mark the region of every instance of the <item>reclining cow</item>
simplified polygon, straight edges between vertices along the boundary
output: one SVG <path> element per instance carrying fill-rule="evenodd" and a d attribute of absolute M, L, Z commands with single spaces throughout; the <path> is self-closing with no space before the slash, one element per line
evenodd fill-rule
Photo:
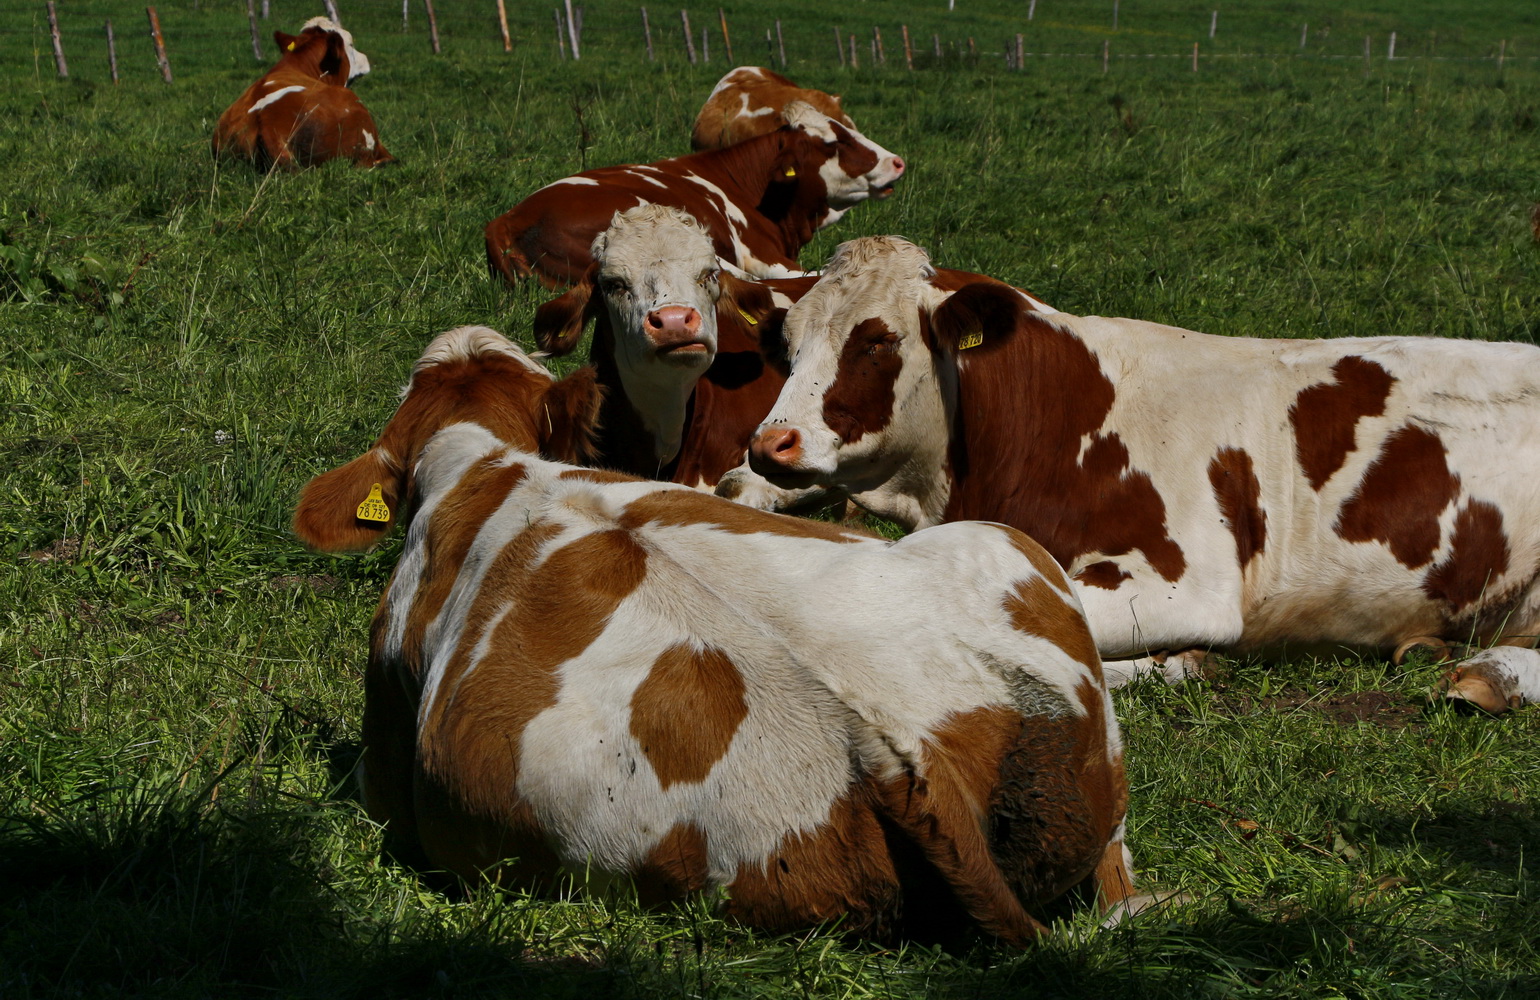
<path fill-rule="evenodd" d="M 1462 642 L 1498 646 L 1461 663 L 1448 693 L 1493 711 L 1540 698 L 1540 654 L 1531 649 L 1540 630 L 1540 498 L 1529 471 L 1540 466 L 1540 349 L 1527 345 L 1400 337 L 1288 341 L 1211 336 L 1145 322 L 1048 313 L 997 283 L 944 289 L 923 250 L 888 236 L 841 245 L 820 282 L 787 313 L 782 330 L 792 357 L 790 378 L 750 449 L 750 468 L 782 488 L 826 484 L 854 492 L 886 488 L 886 515 L 912 528 L 960 519 L 996 519 L 1037 539 L 1071 575 L 1104 658 L 1200 648 L 1267 652 L 1288 645 L 1392 651 Z M 733 493 L 736 476 L 727 476 L 718 492 Z"/>
<path fill-rule="evenodd" d="M 488 266 L 510 282 L 533 275 L 552 288 L 577 282 L 591 265 L 590 245 L 617 212 L 647 202 L 680 208 L 701 222 L 711 235 L 717 256 L 750 276 L 765 278 L 801 274 L 796 257 L 817 230 L 838 220 L 850 208 L 869 198 L 886 198 L 904 171 L 905 161 L 803 102 L 792 102 L 783 109 L 786 127 L 725 149 L 712 150 L 649 164 L 618 166 L 592 170 L 548 184 L 487 225 L 485 231 Z"/>
<path fill-rule="evenodd" d="M 315 166 L 337 157 L 351 159 L 358 167 L 371 167 L 395 160 L 380 143 L 372 116 L 348 85 L 371 70 L 368 59 L 353 47 L 351 34 L 323 16 L 308 20 L 299 35 L 273 33 L 281 53 L 279 62 L 245 91 L 218 119 L 212 141 L 214 155 L 250 160 L 262 171 Z"/>
<path fill-rule="evenodd" d="M 839 96 L 800 87 L 787 78 L 764 67 L 744 66 L 729 71 L 716 84 L 692 126 L 691 147 L 694 151 L 723 148 L 773 131 L 787 123 L 780 111 L 793 101 L 801 101 L 849 129 L 856 129 L 855 124 L 843 110 Z"/>
<path fill-rule="evenodd" d="M 383 501 L 392 520 L 411 508 L 405 546 L 371 630 L 360 781 L 368 813 L 438 866 L 470 880 L 486 874 L 522 886 L 551 886 L 564 872 L 596 881 L 628 875 L 648 902 L 725 889 L 729 914 L 772 932 L 844 917 L 844 928 L 877 937 L 908 933 L 917 921 L 968 921 L 1011 944 L 1026 945 L 1045 929 L 1030 912 L 1078 884 L 1117 904 L 1130 891 L 1123 827 L 1126 793 L 1120 738 L 1091 638 L 1062 571 L 1028 538 L 1002 525 L 950 524 L 892 543 L 836 526 L 758 512 L 690 489 L 546 461 L 536 451 L 580 451 L 597 398 L 591 376 L 557 382 L 490 329 L 465 327 L 439 336 L 416 367 L 398 412 L 368 454 L 311 482 L 300 499 L 294 525 L 301 538 L 317 548 L 355 547 L 381 535 L 390 522 L 358 523 Z"/>

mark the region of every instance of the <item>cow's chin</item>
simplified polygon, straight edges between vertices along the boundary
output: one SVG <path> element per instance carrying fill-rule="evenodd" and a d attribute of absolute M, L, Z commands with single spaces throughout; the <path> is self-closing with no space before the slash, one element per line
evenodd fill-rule
<path fill-rule="evenodd" d="M 889 198 L 894 192 L 895 188 L 893 184 L 890 184 L 876 189 L 870 195 L 871 199 L 880 201 Z"/>
<path fill-rule="evenodd" d="M 780 468 L 768 469 L 756 467 L 751 461 L 751 469 L 774 486 L 784 490 L 804 490 L 820 485 L 820 478 L 818 472 L 790 470 Z"/>

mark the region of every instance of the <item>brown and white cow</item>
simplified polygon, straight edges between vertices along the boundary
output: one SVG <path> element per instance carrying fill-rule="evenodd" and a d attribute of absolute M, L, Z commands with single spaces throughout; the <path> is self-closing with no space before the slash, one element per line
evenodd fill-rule
<path fill-rule="evenodd" d="M 698 115 L 692 128 L 691 147 L 696 151 L 721 148 L 772 132 L 786 123 L 780 111 L 793 101 L 802 101 L 851 130 L 856 125 L 842 108 L 839 96 L 812 89 L 801 88 L 787 78 L 764 67 L 744 66 L 731 70 L 718 81 Z"/>
<path fill-rule="evenodd" d="M 706 229 L 681 209 L 645 203 L 614 215 L 611 224 L 592 244 L 593 263 L 571 290 L 539 307 L 534 324 L 535 341 L 547 354 L 565 355 L 575 348 L 587 323 L 594 323 L 589 355 L 605 392 L 596 441 L 595 463 L 641 476 L 712 488 L 724 472 L 742 465 L 748 444 L 779 393 L 785 376 L 760 353 L 760 330 L 776 328 L 786 309 L 817 280 L 813 277 L 748 281 L 724 271 Z M 796 501 L 788 496 L 777 508 Z"/>
<path fill-rule="evenodd" d="M 609 167 L 587 171 L 546 185 L 485 227 L 488 266 L 511 282 L 533 274 L 552 287 L 578 282 L 591 264 L 590 245 L 616 213 L 645 202 L 679 207 L 701 222 L 711 235 L 717 256 L 754 277 L 769 278 L 800 274 L 796 257 L 817 230 L 838 220 L 844 213 L 867 198 L 886 198 L 906 167 L 902 159 L 801 101 L 785 106 L 786 127 L 731 147 L 646 164 Z"/>
<path fill-rule="evenodd" d="M 357 540 L 355 508 L 384 476 L 380 493 L 412 508 L 404 549 L 372 625 L 360 780 L 369 814 L 444 869 L 473 880 L 487 874 L 521 886 L 550 886 L 567 872 L 598 885 L 629 876 L 649 901 L 724 890 L 729 914 L 773 932 L 843 917 L 848 930 L 879 936 L 909 933 L 916 924 L 972 921 L 986 932 L 1023 946 L 1045 930 L 1032 910 L 1079 884 L 1113 905 L 1129 893 L 1129 865 L 1122 839 L 1126 794 L 1120 738 L 1091 638 L 1063 572 L 1025 535 L 1000 525 L 953 523 L 890 542 L 832 525 L 763 513 L 685 488 L 545 461 L 546 434 L 582 439 L 583 410 L 550 403 L 560 384 L 490 330 L 466 327 L 440 336 L 417 366 L 398 412 L 367 456 L 314 480 L 300 499 L 296 532 L 325 549 Z"/>
<path fill-rule="evenodd" d="M 335 158 L 351 159 L 358 167 L 371 167 L 394 160 L 379 141 L 374 119 L 348 84 L 371 70 L 368 59 L 354 48 L 351 34 L 323 16 L 308 20 L 299 34 L 273 33 L 281 53 L 279 61 L 220 116 L 211 142 L 215 155 L 251 160 L 260 169 L 310 167 Z"/>
<path fill-rule="evenodd" d="M 1527 345 L 1400 337 L 1322 340 L 1265 340 L 1205 335 L 1153 323 L 1059 314 L 993 283 L 944 289 L 924 251 L 895 237 L 856 240 L 840 247 L 823 278 L 784 318 L 792 374 L 750 450 L 752 469 L 780 486 L 830 484 L 855 493 L 885 483 L 894 502 L 882 513 L 911 527 L 972 518 L 1002 521 L 1032 535 L 1070 572 L 1103 656 L 1111 658 L 1196 647 L 1267 651 L 1290 645 L 1397 651 L 1416 643 L 1514 646 L 1466 660 L 1450 693 L 1493 710 L 1540 698 L 1540 655 L 1531 649 L 1540 630 L 1540 493 L 1529 470 L 1540 467 L 1540 349 Z"/>

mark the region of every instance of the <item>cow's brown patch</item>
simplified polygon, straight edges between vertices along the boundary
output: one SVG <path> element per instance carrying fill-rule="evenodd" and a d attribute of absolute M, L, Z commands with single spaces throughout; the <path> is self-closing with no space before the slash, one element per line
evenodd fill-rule
<path fill-rule="evenodd" d="M 862 176 L 873 170 L 878 164 L 878 157 L 874 150 L 856 140 L 848 130 L 836 122 L 831 122 L 830 125 L 836 137 L 836 144 L 839 166 L 846 175 L 853 178 Z"/>
<path fill-rule="evenodd" d="M 1300 466 L 1313 489 L 1319 491 L 1356 447 L 1356 425 L 1361 418 L 1380 416 L 1396 379 L 1377 363 L 1351 354 L 1338 360 L 1331 370 L 1336 382 L 1314 384 L 1300 391 L 1289 411 Z"/>
<path fill-rule="evenodd" d="M 630 731 L 651 763 L 663 790 L 678 782 L 703 782 L 717 761 L 726 754 L 747 711 L 744 682 L 736 666 L 724 651 L 710 646 L 698 650 L 689 644 L 678 644 L 662 652 L 632 698 Z"/>
<path fill-rule="evenodd" d="M 1018 582 L 1002 603 L 1014 629 L 1049 641 L 1098 675 L 1100 670 L 1100 658 L 1083 616 L 1071 606 L 1040 576 L 1030 580 Z"/>
<path fill-rule="evenodd" d="M 1458 495 L 1459 478 L 1447 469 L 1445 446 L 1436 434 L 1412 425 L 1405 425 L 1388 437 L 1356 489 L 1340 509 L 1334 531 L 1347 542 L 1383 542 L 1400 564 L 1413 569 L 1429 563 L 1440 540 L 1439 515 Z"/>
<path fill-rule="evenodd" d="M 672 827 L 649 853 L 633 877 L 640 902 L 644 905 L 651 906 L 680 899 L 707 886 L 709 875 L 706 833 L 692 823 L 681 823 Z"/>
<path fill-rule="evenodd" d="M 824 395 L 822 416 L 826 424 L 847 443 L 859 441 L 866 433 L 879 431 L 887 426 L 892 417 L 896 382 L 903 363 L 897 349 L 897 335 L 881 318 L 869 318 L 858 323 L 850 332 L 842 349 L 833 383 Z"/>
<path fill-rule="evenodd" d="M 503 464 L 504 452 L 497 452 L 473 465 L 440 501 L 429 521 L 423 544 L 425 556 L 423 567 L 407 616 L 403 639 L 402 658 L 415 678 L 421 669 L 421 647 L 427 628 L 439 614 L 459 575 L 468 552 L 485 523 L 526 476 L 526 468 L 520 464 Z"/>
<path fill-rule="evenodd" d="M 997 520 L 1025 531 L 1065 567 L 1088 552 L 1115 556 L 1138 550 L 1164 580 L 1179 580 L 1187 566 L 1182 548 L 1168 535 L 1165 503 L 1148 474 L 1131 466 L 1129 452 L 1116 431 L 1103 431 L 1117 393 L 1086 342 L 1056 323 L 1030 310 L 1015 289 L 989 281 L 970 284 L 943 303 L 922 327 L 940 357 L 969 360 L 958 372 L 959 386 L 949 459 L 954 485 L 944 518 Z M 984 343 L 958 355 L 954 349 L 963 332 L 984 333 Z"/>
<path fill-rule="evenodd" d="M 895 926 L 900 916 L 902 903 L 898 878 L 883 830 L 865 787 L 853 783 L 848 792 L 832 803 L 827 818 L 811 831 L 789 831 L 763 865 L 751 862 L 741 865 L 729 887 L 728 913 L 735 918 L 776 934 L 842 917 L 841 927 L 855 933 L 882 937 Z"/>
<path fill-rule="evenodd" d="M 999 525 L 1013 547 L 1030 561 L 1035 570 L 1052 583 L 1068 588 L 1068 579 L 1063 570 L 1044 549 L 1023 532 L 1005 525 Z"/>
<path fill-rule="evenodd" d="M 590 468 L 574 468 L 561 471 L 558 478 L 562 480 L 579 480 L 605 484 L 630 483 L 644 481 L 637 477 L 607 470 Z"/>
<path fill-rule="evenodd" d="M 1115 591 L 1122 581 L 1131 578 L 1131 574 L 1124 571 L 1113 561 L 1103 560 L 1088 565 L 1075 574 L 1075 579 L 1082 584 Z"/>
<path fill-rule="evenodd" d="M 839 525 L 758 511 L 739 504 L 690 490 L 667 489 L 646 494 L 627 505 L 618 523 L 628 531 L 651 525 L 670 527 L 675 526 L 706 525 L 736 534 L 765 534 L 848 543 L 871 540 L 875 536 Z"/>
<path fill-rule="evenodd" d="M 646 578 L 646 552 L 624 531 L 593 532 L 566 544 L 534 566 L 545 543 L 559 531 L 555 526 L 536 524 L 512 540 L 489 566 L 459 643 L 445 667 L 433 704 L 428 707 L 419 735 L 423 766 L 450 784 L 465 808 L 494 817 L 507 807 L 517 779 L 517 764 L 523 732 L 530 720 L 555 703 L 559 686 L 556 668 L 588 647 L 607 628 L 612 611 Z M 468 675 L 475 649 L 488 629 L 493 628 L 487 652 Z"/>
<path fill-rule="evenodd" d="M 1433 567 L 1424 578 L 1423 589 L 1430 598 L 1449 602 L 1456 612 L 1481 600 L 1491 584 L 1507 571 L 1510 553 L 1501 512 L 1489 502 L 1471 500 L 1460 510 L 1454 523 L 1449 554 L 1444 561 Z"/>
<path fill-rule="evenodd" d="M 1223 447 L 1215 456 L 1208 468 L 1209 479 L 1223 519 L 1236 541 L 1238 561 L 1243 570 L 1265 547 L 1267 514 L 1260 506 L 1260 485 L 1249 453 L 1241 449 Z"/>

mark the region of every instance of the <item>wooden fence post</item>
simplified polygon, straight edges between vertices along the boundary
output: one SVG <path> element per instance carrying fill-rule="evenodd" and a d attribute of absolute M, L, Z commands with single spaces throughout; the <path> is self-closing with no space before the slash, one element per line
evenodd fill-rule
<path fill-rule="evenodd" d="M 1015 54 L 1016 68 L 1021 71 L 1024 67 L 1024 38 L 1023 34 L 1019 33 L 1015 37 Z"/>
<path fill-rule="evenodd" d="M 859 68 L 858 52 L 856 44 L 856 36 L 851 32 L 848 36 L 849 52 L 849 64 L 852 69 Z"/>
<path fill-rule="evenodd" d="M 434 54 L 439 54 L 441 50 L 436 18 L 436 12 L 434 7 L 433 0 L 424 0 L 425 7 L 429 24 L 429 32 L 431 49 Z"/>
<path fill-rule="evenodd" d="M 1397 35 L 1396 31 L 1392 31 L 1389 38 L 1387 60 L 1394 60 Z"/>
<path fill-rule="evenodd" d="M 559 59 L 564 62 L 567 57 L 567 46 L 562 16 L 560 9 L 553 9 L 553 20 L 555 25 Z"/>
<path fill-rule="evenodd" d="M 1302 26 L 1299 48 L 1302 50 L 1306 49 L 1308 37 L 1308 22 L 1305 22 Z"/>
<path fill-rule="evenodd" d="M 324 5 L 328 16 L 331 21 L 339 27 L 343 26 L 338 9 L 334 0 L 324 0 Z"/>
<path fill-rule="evenodd" d="M 409 6 L 410 0 L 402 0 L 402 25 L 401 30 L 404 34 L 408 30 L 409 12 Z"/>
<path fill-rule="evenodd" d="M 270 0 L 262 0 L 261 9 L 261 15 L 264 20 L 270 19 Z"/>
<path fill-rule="evenodd" d="M 649 61 L 655 61 L 653 42 L 650 30 L 650 25 L 646 8 L 642 6 L 641 11 L 647 57 Z"/>
<path fill-rule="evenodd" d="M 977 57 L 977 50 L 974 38 L 970 35 L 967 40 L 968 48 L 968 53 L 970 57 Z"/>
<path fill-rule="evenodd" d="M 1035 8 L 1037 0 L 1029 0 L 1029 5 L 1027 19 L 1030 21 L 1034 19 L 1035 13 Z"/>
<path fill-rule="evenodd" d="M 1214 10 L 1211 15 L 1211 22 L 1209 32 L 1209 37 L 1211 40 L 1215 38 L 1217 30 L 1217 18 L 1218 14 L 1217 10 Z"/>
<path fill-rule="evenodd" d="M 571 47 L 572 58 L 576 61 L 580 59 L 579 40 L 580 27 L 574 14 L 572 0 L 564 0 L 568 31 Z"/>
<path fill-rule="evenodd" d="M 701 37 L 701 59 L 704 64 L 710 64 L 709 39 L 709 28 L 703 26 Z"/>
<path fill-rule="evenodd" d="M 727 20 L 723 9 L 720 6 L 718 12 L 724 43 L 724 47 L 727 61 L 730 66 L 734 62 L 733 57 Z"/>
<path fill-rule="evenodd" d="M 906 66 L 909 71 L 913 71 L 914 67 L 910 34 L 906 24 L 901 26 L 905 57 Z"/>
<path fill-rule="evenodd" d="M 834 27 L 834 36 L 836 40 L 836 47 L 841 67 L 846 66 L 846 60 L 843 39 L 839 27 Z"/>
<path fill-rule="evenodd" d="M 255 10 L 254 0 L 247 0 L 246 4 L 254 58 L 259 62 L 264 61 Z"/>
<path fill-rule="evenodd" d="M 1113 10 L 1112 29 L 1114 32 L 1118 30 L 1119 14 L 1119 0 L 1113 0 Z"/>
<path fill-rule="evenodd" d="M 1366 34 L 1364 44 L 1364 70 L 1367 75 L 1371 68 L 1371 37 Z"/>
<path fill-rule="evenodd" d="M 1192 72 L 1198 72 L 1199 64 L 1199 42 L 1193 42 L 1192 59 Z"/>
<path fill-rule="evenodd" d="M 115 86 L 119 83 L 119 76 L 115 43 L 115 37 L 111 19 L 108 19 L 105 24 L 105 30 L 108 48 L 110 75 Z"/>
<path fill-rule="evenodd" d="M 939 34 L 933 33 L 932 39 L 933 43 L 933 53 L 934 57 L 937 61 L 941 60 L 943 56 L 941 44 L 939 40 Z"/>
<path fill-rule="evenodd" d="M 46 6 L 57 73 L 61 79 L 67 79 L 69 75 L 67 65 L 63 51 L 54 0 L 48 0 Z"/>
<path fill-rule="evenodd" d="M 873 39 L 875 55 L 874 58 L 879 63 L 885 65 L 885 53 L 879 26 L 873 26 Z"/>
<path fill-rule="evenodd" d="M 1502 71 L 1505 60 L 1506 52 L 1506 39 L 1501 41 L 1497 64 L 1497 68 L 1499 73 Z"/>
<path fill-rule="evenodd" d="M 1105 75 L 1108 71 L 1110 55 L 1110 40 L 1104 40 L 1102 54 L 1102 71 Z"/>
<path fill-rule="evenodd" d="M 169 85 L 172 81 L 172 73 L 166 51 L 155 7 L 151 6 L 146 8 L 158 64 L 164 81 Z"/>
<path fill-rule="evenodd" d="M 697 63 L 697 55 L 692 35 L 688 14 L 686 10 L 680 10 L 683 30 L 689 61 L 693 65 Z"/>
<path fill-rule="evenodd" d="M 773 34 L 770 29 L 766 27 L 765 34 L 765 38 L 767 50 L 766 53 L 766 65 L 773 64 L 775 55 Z"/>
<path fill-rule="evenodd" d="M 496 0 L 497 9 L 499 24 L 502 40 L 503 48 L 505 52 L 511 52 L 512 48 L 507 19 L 506 11 L 505 0 Z"/>
<path fill-rule="evenodd" d="M 775 24 L 775 29 L 780 62 L 783 69 L 787 67 L 787 60 L 782 32 L 780 19 L 776 19 Z"/>

